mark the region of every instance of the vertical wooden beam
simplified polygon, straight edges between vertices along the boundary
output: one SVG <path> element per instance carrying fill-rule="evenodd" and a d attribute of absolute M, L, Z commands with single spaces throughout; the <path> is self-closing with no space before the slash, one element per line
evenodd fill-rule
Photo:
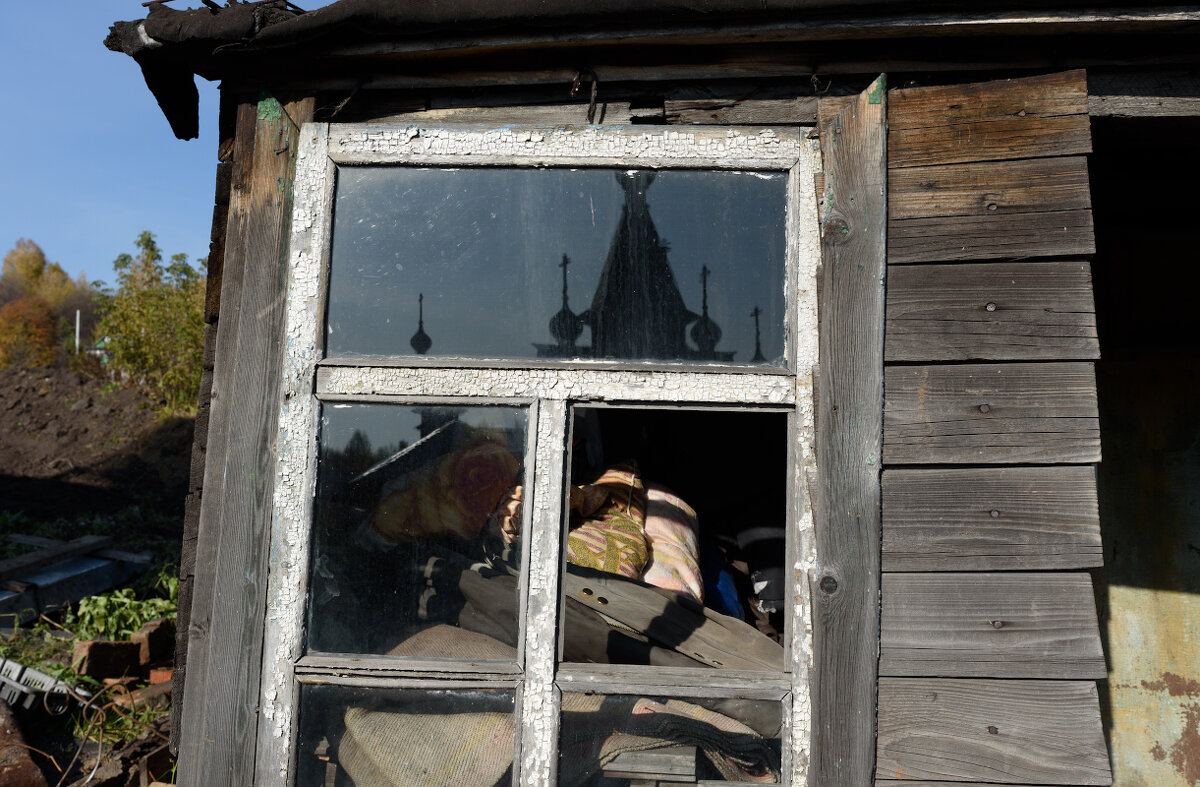
<path fill-rule="evenodd" d="M 213 217 L 208 258 L 204 317 L 205 323 L 201 381 L 191 456 L 188 493 L 185 503 L 184 526 L 179 575 L 177 633 L 172 687 L 171 750 L 177 757 L 180 744 L 184 690 L 186 683 L 188 635 L 193 594 L 196 555 L 211 417 L 211 407 L 220 305 L 225 242 L 231 192 L 237 105 L 230 95 L 222 93 Z"/>
<path fill-rule="evenodd" d="M 817 570 L 814 604 L 815 680 L 811 784 L 867 787 L 874 779 L 879 632 L 880 510 L 880 465 L 882 437 L 884 288 L 886 253 L 886 78 L 882 76 L 822 128 L 824 203 L 822 219 L 823 309 L 820 340 L 821 387 L 817 421 L 817 461 L 822 498 L 816 530 Z"/>
<path fill-rule="evenodd" d="M 243 104 L 239 110 L 234 179 L 222 297 L 238 289 L 237 315 L 222 314 L 218 329 L 218 361 L 214 376 L 213 429 L 196 555 L 196 564 L 213 567 L 195 587 L 189 630 L 189 680 L 185 690 L 184 738 L 181 745 L 179 784 L 240 786 L 249 783 L 253 775 L 268 540 L 270 530 L 279 373 L 292 182 L 299 124 L 311 118 L 312 99 L 284 103 L 265 93 L 255 104 Z M 244 144 L 253 144 L 247 161 Z"/>

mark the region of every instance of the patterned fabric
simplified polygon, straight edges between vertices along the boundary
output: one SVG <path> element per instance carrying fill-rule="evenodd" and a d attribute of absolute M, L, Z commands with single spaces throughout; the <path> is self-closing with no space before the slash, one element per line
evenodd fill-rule
<path fill-rule="evenodd" d="M 382 500 L 373 513 L 371 525 L 375 532 L 389 542 L 396 543 L 432 537 L 436 538 L 449 536 L 463 544 L 473 544 L 488 521 L 489 516 L 520 475 L 521 465 L 502 439 L 481 430 L 474 433 L 466 445 L 446 455 L 414 474 L 406 488 L 393 492 Z"/>
<path fill-rule="evenodd" d="M 452 787 L 475 785 L 482 787 L 501 783 L 511 767 L 515 741 L 515 725 L 512 713 L 497 712 L 446 713 L 443 701 L 420 701 L 397 707 L 351 707 L 344 713 L 345 731 L 338 747 L 339 763 L 357 787 Z"/>
<path fill-rule="evenodd" d="M 695 511 L 684 501 L 663 487 L 647 483 L 647 514 L 645 522 L 645 533 L 648 544 L 649 556 L 641 578 L 646 583 L 686 595 L 701 603 L 704 599 L 704 585 L 699 563 L 698 523 Z"/>
<path fill-rule="evenodd" d="M 567 560 L 573 564 L 635 579 L 640 577 L 648 557 L 648 549 L 644 532 L 644 525 L 647 502 L 645 488 L 634 463 L 625 463 L 608 469 L 592 484 L 574 487 L 571 493 L 572 524 L 578 521 L 583 523 L 572 527 L 567 537 Z"/>

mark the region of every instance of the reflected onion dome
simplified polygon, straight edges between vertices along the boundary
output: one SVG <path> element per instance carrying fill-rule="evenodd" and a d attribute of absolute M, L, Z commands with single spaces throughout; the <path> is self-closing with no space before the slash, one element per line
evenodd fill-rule
<path fill-rule="evenodd" d="M 423 323 L 423 293 L 419 293 L 419 318 L 418 331 L 410 338 L 410 345 L 417 354 L 423 355 L 427 353 L 432 345 L 432 340 L 424 330 Z"/>

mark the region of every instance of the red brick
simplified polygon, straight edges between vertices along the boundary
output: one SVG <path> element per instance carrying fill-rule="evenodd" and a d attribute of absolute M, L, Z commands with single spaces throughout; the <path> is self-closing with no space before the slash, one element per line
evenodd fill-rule
<path fill-rule="evenodd" d="M 72 661 L 74 672 L 99 679 L 136 674 L 139 669 L 139 657 L 140 647 L 138 643 L 95 640 L 91 641 L 79 641 L 75 643 Z"/>
<path fill-rule="evenodd" d="M 139 658 L 142 665 L 148 664 L 171 658 L 174 654 L 175 644 L 175 626 L 173 621 L 167 618 L 159 618 L 146 624 L 137 632 L 130 637 L 131 641 L 139 644 L 140 649 Z"/>

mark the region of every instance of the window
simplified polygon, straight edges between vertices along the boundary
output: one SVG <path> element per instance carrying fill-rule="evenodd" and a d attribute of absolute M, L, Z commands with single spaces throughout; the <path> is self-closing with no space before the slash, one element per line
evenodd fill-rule
<path fill-rule="evenodd" d="M 300 785 L 401 783 L 460 784 L 632 784 L 654 779 L 696 784 L 802 780 L 807 753 L 808 571 L 812 563 L 811 516 L 802 482 L 812 460 L 812 374 L 816 353 L 814 152 L 795 129 L 454 129 L 305 125 L 297 168 L 257 774 L 267 783 Z"/>

